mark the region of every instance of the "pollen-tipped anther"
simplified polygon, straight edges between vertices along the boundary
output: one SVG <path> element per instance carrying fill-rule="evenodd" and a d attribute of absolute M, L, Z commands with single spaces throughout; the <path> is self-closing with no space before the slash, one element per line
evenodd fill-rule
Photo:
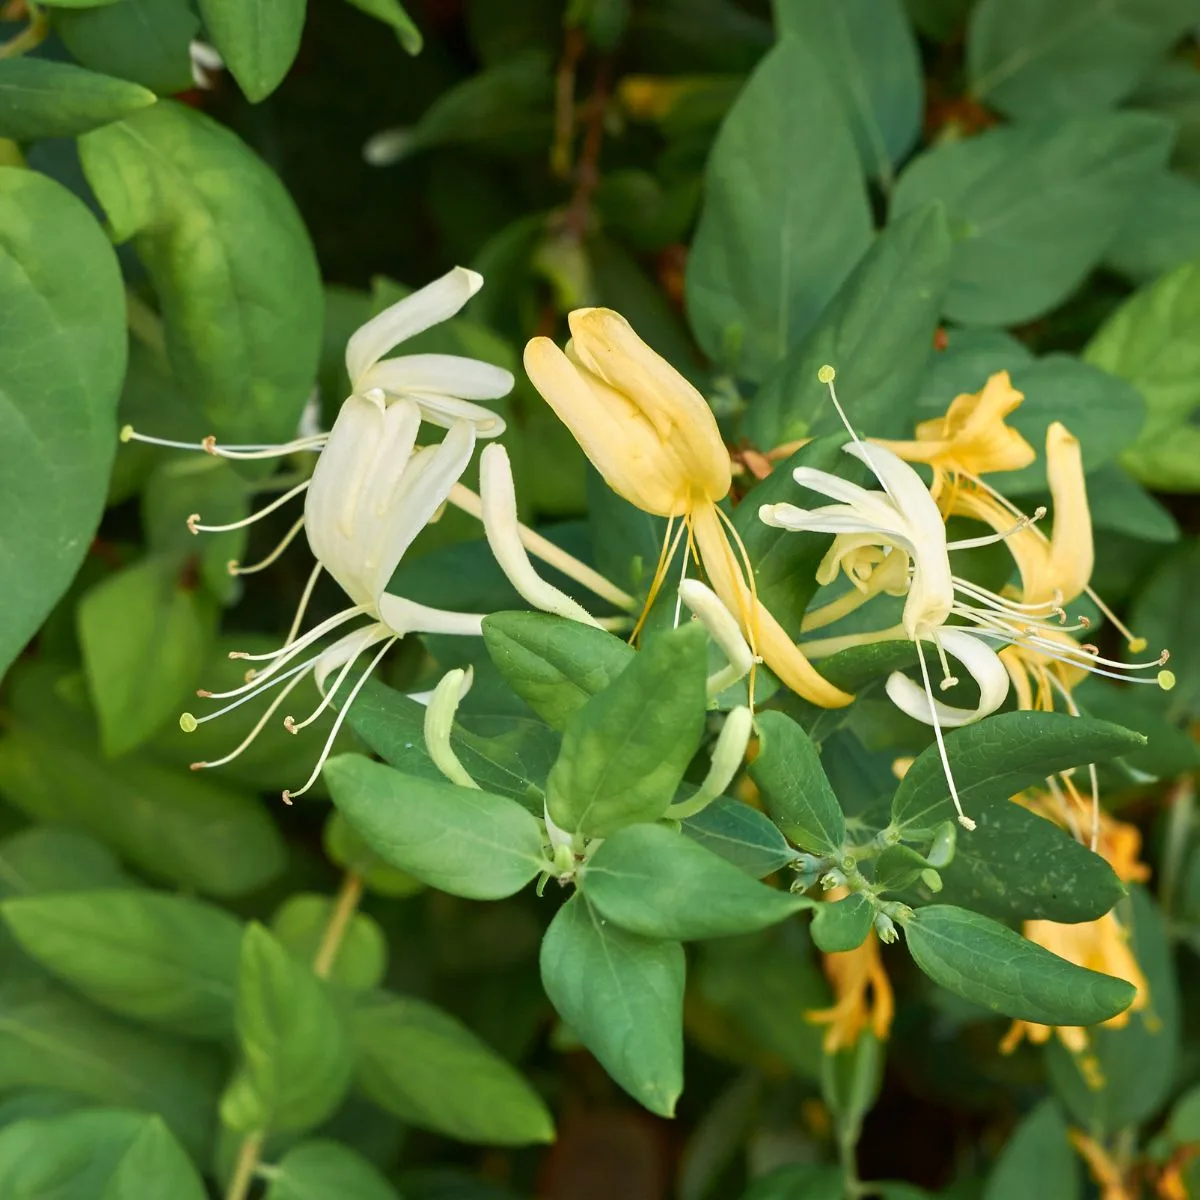
<path fill-rule="evenodd" d="M 293 804 L 293 797 L 291 792 L 287 790 L 284 790 L 281 795 L 282 801 L 289 806 Z"/>
<path fill-rule="evenodd" d="M 296 726 L 295 718 L 291 715 L 289 715 L 284 718 L 283 724 L 284 728 L 290 733 L 294 735 L 298 733 Z"/>
<path fill-rule="evenodd" d="M 203 689 L 197 689 L 196 694 L 198 698 L 212 698 L 213 694 L 211 691 Z"/>
<path fill-rule="evenodd" d="M 217 440 L 215 435 L 208 435 L 201 440 L 201 447 L 204 452 L 216 456 L 217 452 Z"/>
<path fill-rule="evenodd" d="M 191 513 L 186 520 L 187 528 L 192 535 L 197 535 L 200 531 L 198 527 L 202 516 L 198 513 Z"/>

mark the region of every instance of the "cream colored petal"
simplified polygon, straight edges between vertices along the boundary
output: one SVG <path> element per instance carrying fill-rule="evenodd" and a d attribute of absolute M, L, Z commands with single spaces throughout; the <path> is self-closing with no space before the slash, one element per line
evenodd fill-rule
<path fill-rule="evenodd" d="M 943 627 L 936 635 L 948 655 L 959 661 L 980 688 L 980 698 L 976 707 L 970 709 L 946 704 L 935 697 L 929 697 L 921 686 L 901 672 L 894 672 L 886 682 L 886 694 L 899 709 L 914 719 L 930 725 L 937 723 L 944 728 L 969 724 L 995 711 L 1005 700 L 1009 687 L 1009 675 L 998 655 L 980 639 L 963 630 Z"/>
<path fill-rule="evenodd" d="M 706 685 L 709 696 L 715 696 L 747 675 L 754 663 L 754 656 L 741 631 L 736 619 L 712 590 L 697 579 L 685 579 L 677 587 L 680 597 L 689 610 L 701 621 L 726 658 L 727 665 L 709 677 Z"/>
<path fill-rule="evenodd" d="M 419 632 L 469 636 L 481 636 L 483 614 L 458 613 L 434 608 L 385 592 L 378 600 L 378 610 L 380 618 L 396 636 L 403 636 L 408 633 Z"/>
<path fill-rule="evenodd" d="M 1093 533 L 1079 441 L 1060 423 L 1055 421 L 1047 430 L 1046 447 L 1047 472 L 1053 503 L 1053 527 L 1048 560 L 1048 576 L 1037 581 L 1038 593 L 1033 596 L 1025 595 L 1026 602 L 1037 602 L 1061 592 L 1063 602 L 1072 601 L 1087 588 L 1094 566 Z"/>
<path fill-rule="evenodd" d="M 358 381 L 365 371 L 397 345 L 418 333 L 455 315 L 483 285 L 483 277 L 467 268 L 458 267 L 386 309 L 359 328 L 348 341 L 345 365 L 354 390 L 359 390 Z"/>
<path fill-rule="evenodd" d="M 494 400 L 506 396 L 513 388 L 515 377 L 506 369 L 468 357 L 442 354 L 412 354 L 399 356 L 376 363 L 366 370 L 361 388 L 379 387 L 389 394 L 431 393 L 467 400 Z"/>

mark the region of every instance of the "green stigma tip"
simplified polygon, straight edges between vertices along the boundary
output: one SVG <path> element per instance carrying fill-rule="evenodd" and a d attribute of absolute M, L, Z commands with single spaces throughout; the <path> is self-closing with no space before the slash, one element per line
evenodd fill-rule
<path fill-rule="evenodd" d="M 820 367 L 816 376 L 821 384 L 828 384 L 833 382 L 836 376 L 836 370 L 830 365 L 827 364 Z"/>
<path fill-rule="evenodd" d="M 186 733 L 191 733 L 195 731 L 198 725 L 196 718 L 191 713 L 185 712 L 179 717 L 179 724 L 182 731 Z"/>
<path fill-rule="evenodd" d="M 1157 680 L 1158 684 L 1162 690 L 1169 691 L 1175 686 L 1176 680 L 1175 674 L 1169 670 L 1163 670 L 1158 673 Z"/>
<path fill-rule="evenodd" d="M 133 425 L 127 424 L 121 428 L 119 435 L 119 440 L 123 443 L 127 443 L 132 439 L 134 432 Z"/>

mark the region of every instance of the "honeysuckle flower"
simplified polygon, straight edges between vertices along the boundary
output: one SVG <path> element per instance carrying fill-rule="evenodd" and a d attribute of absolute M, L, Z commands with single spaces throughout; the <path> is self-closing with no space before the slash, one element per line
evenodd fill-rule
<path fill-rule="evenodd" d="M 1128 1170 L 1122 1168 L 1109 1151 L 1094 1138 L 1075 1128 L 1067 1131 L 1070 1142 L 1087 1166 L 1089 1173 L 1099 1189 L 1100 1200 L 1136 1200 L 1141 1194 L 1140 1189 L 1136 1191 L 1127 1180 Z M 1160 1197 L 1164 1200 L 1175 1200 L 1162 1190 L 1160 1182 Z M 1177 1200 L 1189 1200 L 1186 1190 L 1179 1196 Z"/>
<path fill-rule="evenodd" d="M 663 546 L 644 612 L 653 603 L 681 541 L 686 533 L 684 574 L 690 557 L 697 559 L 717 596 L 734 617 L 752 649 L 785 684 L 802 697 L 824 707 L 843 707 L 853 698 L 821 677 L 758 598 L 745 552 L 730 520 L 718 506 L 731 489 L 731 465 L 710 407 L 698 391 L 638 337 L 625 319 L 609 309 L 578 309 L 567 316 L 572 336 L 564 352 L 544 336 L 530 340 L 523 359 L 531 381 L 567 427 L 610 487 L 635 506 L 669 521 Z"/>
<path fill-rule="evenodd" d="M 710 675 L 705 683 L 708 697 L 714 697 L 750 673 L 756 660 L 735 619 L 711 589 L 697 579 L 684 579 L 678 587 L 679 599 L 705 627 L 713 640 L 726 657 L 727 665 Z"/>

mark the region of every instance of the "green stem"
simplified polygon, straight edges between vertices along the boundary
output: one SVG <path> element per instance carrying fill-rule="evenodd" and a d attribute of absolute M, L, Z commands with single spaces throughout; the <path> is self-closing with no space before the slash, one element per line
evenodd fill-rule
<path fill-rule="evenodd" d="M 253 1181 L 265 1137 L 265 1132 L 246 1134 L 240 1146 L 232 1177 L 226 1195 L 226 1200 L 246 1200 Z"/>
<path fill-rule="evenodd" d="M 16 57 L 36 48 L 49 34 L 49 21 L 43 13 L 36 12 L 31 15 L 30 24 L 10 40 L 0 45 L 0 59 Z"/>

